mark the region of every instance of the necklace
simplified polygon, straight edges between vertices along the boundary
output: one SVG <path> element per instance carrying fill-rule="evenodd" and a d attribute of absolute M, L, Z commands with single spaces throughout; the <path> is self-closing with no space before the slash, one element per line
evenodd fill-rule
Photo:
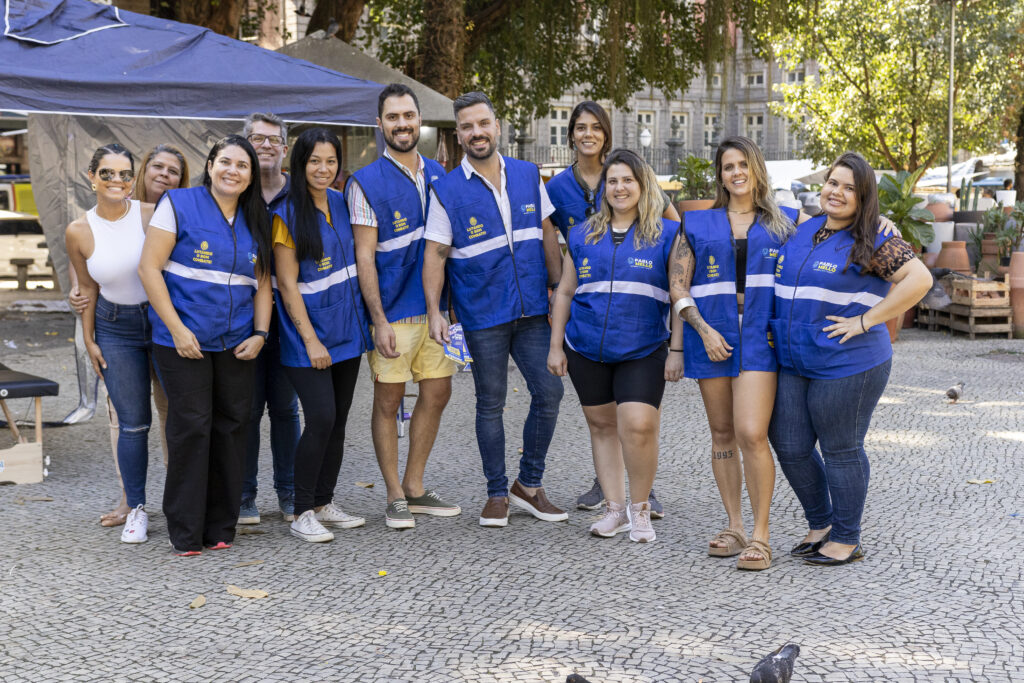
<path fill-rule="evenodd" d="M 105 220 L 107 220 L 110 222 L 115 223 L 125 218 L 128 214 L 131 208 L 131 202 L 126 197 L 122 201 L 124 207 L 120 215 L 116 218 L 112 219 L 108 219 L 99 212 L 99 207 L 97 206 L 96 210 L 98 215 Z"/>
<path fill-rule="evenodd" d="M 737 214 L 741 215 L 753 213 L 756 209 L 751 209 L 749 210 L 742 211 L 738 210 L 728 210 L 728 213 Z"/>

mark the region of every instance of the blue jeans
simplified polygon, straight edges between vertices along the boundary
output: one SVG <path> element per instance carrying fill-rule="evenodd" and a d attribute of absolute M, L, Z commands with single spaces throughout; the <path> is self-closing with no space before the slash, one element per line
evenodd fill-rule
<path fill-rule="evenodd" d="M 810 379 L 780 372 L 773 413 L 769 429 L 769 438 L 776 452 L 781 469 L 803 507 L 810 529 L 823 529 L 831 525 L 830 541 L 853 545 L 860 543 L 860 528 L 870 475 L 870 467 L 864 448 L 864 440 L 874 410 L 887 384 L 891 368 L 891 359 L 873 368 L 845 378 L 826 380 Z M 815 447 L 816 441 L 820 447 L 820 453 Z"/>
<path fill-rule="evenodd" d="M 508 361 L 510 354 L 525 379 L 532 398 L 523 431 L 523 448 L 518 478 L 522 486 L 541 487 L 547 450 L 553 435 L 563 391 L 562 379 L 548 373 L 546 363 L 550 340 L 550 329 L 546 316 L 533 316 L 485 329 L 465 332 L 466 343 L 473 359 L 472 370 L 476 394 L 476 434 L 487 484 L 489 497 L 507 496 L 509 485 L 505 472 L 505 440 L 503 413 L 507 391 Z"/>
<path fill-rule="evenodd" d="M 146 503 L 145 491 L 148 462 L 148 434 L 151 422 L 150 356 L 151 352 L 151 328 L 148 317 L 148 304 L 130 305 L 114 304 L 99 296 L 96 303 L 94 336 L 108 367 L 103 372 L 103 378 L 118 418 L 117 458 L 127 502 L 133 508 Z"/>
<path fill-rule="evenodd" d="M 260 448 L 260 428 L 265 406 L 270 417 L 270 441 L 273 465 L 273 481 L 279 500 L 290 499 L 294 494 L 294 458 L 301 431 L 297 395 L 280 362 L 280 349 L 276 313 L 272 318 L 267 342 L 255 361 L 255 380 L 251 413 L 247 429 L 247 443 L 243 477 L 242 502 L 254 502 L 258 488 L 258 464 Z"/>

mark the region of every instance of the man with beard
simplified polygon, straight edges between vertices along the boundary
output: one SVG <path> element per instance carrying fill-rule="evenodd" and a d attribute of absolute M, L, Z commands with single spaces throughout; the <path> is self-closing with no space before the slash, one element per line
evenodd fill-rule
<path fill-rule="evenodd" d="M 442 499 L 435 491 L 426 489 L 423 480 L 426 463 L 436 437 L 440 419 L 451 393 L 451 377 L 457 370 L 440 345 L 428 335 L 426 304 L 422 288 L 423 236 L 429 186 L 444 175 L 443 166 L 417 153 L 421 122 L 418 101 L 410 87 L 391 83 L 379 95 L 377 124 L 387 145 L 381 158 L 356 172 L 349 181 L 346 194 L 356 245 L 357 275 L 370 317 L 375 349 L 367 354 L 374 381 L 374 397 L 371 425 L 374 448 L 387 489 L 386 525 L 391 528 L 414 528 L 413 512 L 446 517 L 460 514 L 461 508 Z M 411 417 L 408 455 L 404 477 L 399 479 L 397 416 L 408 380 L 419 384 L 419 394 Z M 441 316 L 436 300 L 434 312 Z"/>
<path fill-rule="evenodd" d="M 423 276 L 431 338 L 440 343 L 449 341 L 448 324 L 438 311 L 446 264 L 454 307 L 472 357 L 476 399 L 476 434 L 488 488 L 488 499 L 478 522 L 483 526 L 506 527 L 510 501 L 543 521 L 566 521 L 567 514 L 547 500 L 541 482 L 563 392 L 562 382 L 545 369 L 551 330 L 548 321 L 548 287 L 557 287 L 561 270 L 560 255 L 555 229 L 548 217 L 554 212 L 535 165 L 496 154 L 500 130 L 492 103 L 482 92 L 469 92 L 454 101 L 457 136 L 465 154 L 461 165 L 433 184 L 427 224 Z M 510 354 L 525 379 L 532 397 L 524 429 L 518 477 L 509 490 L 505 469 L 505 441 L 503 411 L 507 390 L 508 361 Z"/>

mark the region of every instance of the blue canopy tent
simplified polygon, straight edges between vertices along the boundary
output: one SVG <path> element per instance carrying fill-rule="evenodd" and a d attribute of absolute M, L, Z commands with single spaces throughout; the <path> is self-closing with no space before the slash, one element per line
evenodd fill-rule
<path fill-rule="evenodd" d="M 84 170 L 96 147 L 117 140 L 139 157 L 158 143 L 173 143 L 188 157 L 195 182 L 212 142 L 230 132 L 239 132 L 241 120 L 253 111 L 272 112 L 289 122 L 369 127 L 375 124 L 377 96 L 383 85 L 345 75 L 330 69 L 216 34 L 205 28 L 137 14 L 83 0 L 0 0 L 3 17 L 3 34 L 0 38 L 0 109 L 28 112 L 28 147 L 33 190 L 55 270 L 65 292 L 69 283 L 63 237 L 66 224 L 86 211 L 94 202 Z M 79 363 L 82 404 L 67 422 L 90 416 L 95 399 L 88 361 Z"/>

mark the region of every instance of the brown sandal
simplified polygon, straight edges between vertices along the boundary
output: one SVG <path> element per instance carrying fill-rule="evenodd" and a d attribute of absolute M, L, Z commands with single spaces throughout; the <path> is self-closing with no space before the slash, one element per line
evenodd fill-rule
<path fill-rule="evenodd" d="M 772 554 L 770 546 L 766 543 L 758 539 L 751 539 L 749 545 L 743 549 L 743 553 L 756 553 L 762 556 L 760 559 L 752 560 L 739 559 L 737 562 L 737 569 L 756 571 L 761 571 L 767 569 L 771 566 Z"/>
<path fill-rule="evenodd" d="M 100 525 L 104 527 L 114 527 L 124 525 L 129 512 L 119 513 L 115 511 L 108 512 L 100 517 Z"/>
<path fill-rule="evenodd" d="M 717 534 L 709 543 L 709 548 L 708 553 L 710 556 L 723 557 L 731 557 L 739 554 L 748 544 L 748 540 L 743 532 L 727 528 Z M 726 547 L 716 547 L 711 544 L 716 542 L 723 542 L 727 544 Z"/>

